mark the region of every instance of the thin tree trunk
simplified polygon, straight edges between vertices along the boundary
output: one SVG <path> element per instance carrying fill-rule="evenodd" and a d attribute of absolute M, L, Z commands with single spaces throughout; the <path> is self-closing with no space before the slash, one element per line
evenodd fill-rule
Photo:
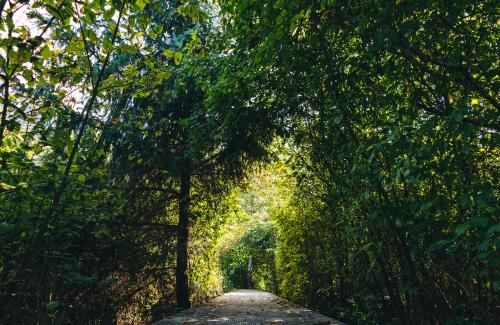
<path fill-rule="evenodd" d="M 9 75 L 10 55 L 10 51 L 12 47 L 12 41 L 7 48 L 6 53 L 5 66 L 4 73 L 5 71 L 4 82 L 3 86 L 4 94 L 2 103 L 3 105 L 0 120 L 0 147 L 3 146 L 4 134 L 7 123 L 7 116 L 9 104 L 9 100 L 10 93 L 9 95 L 10 79 L 11 75 Z M 12 36 L 12 28 L 9 28 L 7 37 L 9 38 Z"/>
<path fill-rule="evenodd" d="M 247 285 L 248 289 L 252 289 L 253 287 L 253 283 L 252 279 L 253 273 L 253 264 L 252 255 L 249 255 L 248 261 L 247 272 Z"/>
<path fill-rule="evenodd" d="M 179 219 L 177 235 L 177 248 L 176 271 L 176 292 L 177 308 L 184 309 L 190 308 L 188 275 L 188 251 L 189 229 L 190 207 L 190 201 L 189 197 L 190 193 L 191 173 L 189 163 L 188 163 L 183 168 L 181 172 L 180 196 L 179 209 Z"/>
<path fill-rule="evenodd" d="M 79 146 L 84 133 L 91 116 L 93 108 L 98 96 L 100 84 L 104 79 L 104 75 L 111 56 L 112 50 L 111 48 L 107 53 L 97 78 L 96 82 L 92 84 L 92 91 L 91 96 L 82 113 L 83 118 L 82 122 L 65 167 L 63 175 L 59 189 L 55 189 L 52 204 L 49 210 L 47 220 L 45 224 L 49 225 L 53 217 L 53 215 L 59 204 L 63 193 L 67 187 L 69 175 L 76 155 L 79 149 Z M 123 1 L 121 5 L 116 25 L 114 29 L 111 41 L 111 45 L 114 46 L 117 38 L 121 20 L 124 12 L 127 1 Z M 92 71 L 89 71 L 90 75 L 92 75 Z"/>
<path fill-rule="evenodd" d="M 3 145 L 4 133 L 7 123 L 7 115 L 9 103 L 9 86 L 10 88 L 9 80 L 10 82 L 9 77 L 5 76 L 4 87 L 4 91 L 3 106 L 1 114 L 0 123 L 0 147 Z M 8 63 L 8 57 L 7 59 L 7 65 Z"/>
<path fill-rule="evenodd" d="M 390 275 L 390 271 L 388 265 L 388 259 L 386 255 L 386 251 L 382 249 L 380 257 L 380 265 L 382 269 L 384 275 L 382 278 L 386 287 L 388 291 L 395 310 L 400 323 L 403 324 L 410 324 L 407 311 L 405 306 L 398 291 L 396 282 L 394 284 L 394 278 Z M 389 245 L 385 247 L 390 247 Z"/>

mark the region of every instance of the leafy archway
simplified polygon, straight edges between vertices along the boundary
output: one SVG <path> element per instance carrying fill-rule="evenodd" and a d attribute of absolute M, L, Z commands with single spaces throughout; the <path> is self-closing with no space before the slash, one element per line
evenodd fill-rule
<path fill-rule="evenodd" d="M 38 0 L 26 1 L 2 0 L 0 6 L 0 314 L 4 323 L 145 323 L 220 294 L 224 285 L 219 260 L 230 286 L 242 286 L 244 265 L 252 255 L 252 285 L 276 291 L 285 297 L 352 323 L 436 324 L 492 323 L 498 318 L 499 262 L 499 111 L 498 4 L 494 1 L 382 1 L 222 0 L 214 2 L 191 0 Z M 253 194 L 266 200 L 265 210 L 248 197 Z M 260 174 L 253 171 L 260 164 L 268 164 Z"/>

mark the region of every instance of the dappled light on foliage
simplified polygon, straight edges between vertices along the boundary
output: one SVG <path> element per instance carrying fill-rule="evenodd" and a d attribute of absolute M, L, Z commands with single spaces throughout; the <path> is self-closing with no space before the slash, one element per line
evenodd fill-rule
<path fill-rule="evenodd" d="M 224 289 L 229 290 L 241 288 L 256 289 L 273 292 L 277 291 L 277 281 L 275 265 L 276 235 L 276 230 L 272 221 L 269 216 L 271 190 L 275 189 L 275 185 L 269 178 L 269 169 L 264 172 L 253 175 L 249 180 L 250 184 L 243 190 L 239 190 L 235 212 L 234 220 L 229 220 L 226 226 L 226 232 L 221 239 L 219 258 L 220 267 L 224 280 Z"/>
<path fill-rule="evenodd" d="M 278 0 L 88 0 L 1 0 L 0 9 L 0 324 L 148 324 L 241 286 L 269 290 L 292 301 L 352 324 L 494 324 L 500 318 L 499 189 L 500 75 L 498 1 Z"/>

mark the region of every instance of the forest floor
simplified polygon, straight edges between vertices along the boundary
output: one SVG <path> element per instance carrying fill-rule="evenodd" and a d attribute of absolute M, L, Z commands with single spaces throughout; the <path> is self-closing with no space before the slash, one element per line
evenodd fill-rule
<path fill-rule="evenodd" d="M 237 290 L 223 295 L 210 301 L 206 304 L 184 311 L 155 323 L 155 325 L 171 325 L 217 324 L 252 325 L 275 324 L 337 324 L 341 325 L 342 323 L 330 318 L 300 306 L 291 303 L 273 294 L 266 292 L 254 290 Z"/>

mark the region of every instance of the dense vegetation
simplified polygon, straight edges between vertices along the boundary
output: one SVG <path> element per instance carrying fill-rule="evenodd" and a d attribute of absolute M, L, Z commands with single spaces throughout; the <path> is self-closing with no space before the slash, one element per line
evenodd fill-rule
<path fill-rule="evenodd" d="M 149 322 L 235 287 L 248 286 L 269 290 L 350 323 L 439 324 L 492 323 L 500 318 L 499 192 L 500 64 L 498 5 L 494 0 L 468 1 L 221 0 L 217 1 L 170 0 L 1 0 L 0 13 L 0 324 L 140 324 Z M 253 273 L 248 276 L 248 260 L 252 255 Z"/>
<path fill-rule="evenodd" d="M 275 178 L 270 173 L 269 167 L 259 173 L 255 173 L 250 178 L 243 191 L 239 190 L 233 191 L 236 198 L 232 205 L 234 213 L 231 219 L 227 217 L 219 247 L 218 258 L 223 277 L 224 290 L 230 290 L 238 288 L 251 288 L 273 292 L 277 292 L 277 277 L 275 261 L 276 249 L 276 232 L 275 225 L 270 215 L 270 211 L 275 205 L 274 200 L 281 196 L 281 189 Z"/>

